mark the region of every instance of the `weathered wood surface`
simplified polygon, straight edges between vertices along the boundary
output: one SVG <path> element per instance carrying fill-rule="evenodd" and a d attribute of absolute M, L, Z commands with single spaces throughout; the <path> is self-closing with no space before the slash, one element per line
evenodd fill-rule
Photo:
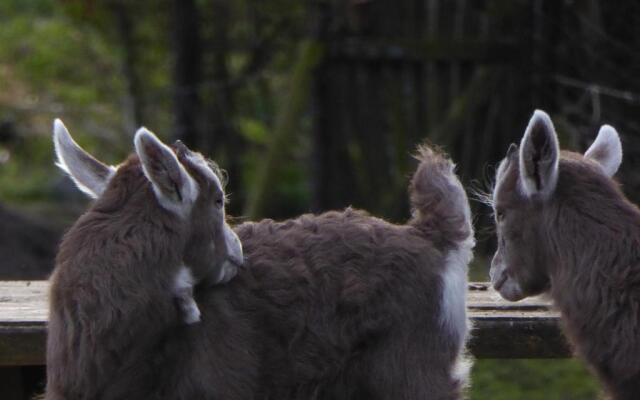
<path fill-rule="evenodd" d="M 505 301 L 485 283 L 474 283 L 469 286 L 468 303 L 469 312 L 474 329 L 470 343 L 471 353 L 478 358 L 545 358 L 566 357 L 570 354 L 558 326 L 558 314 L 550 310 L 548 301 L 538 298 L 527 299 L 516 303 L 510 303 Z M 47 312 L 46 298 L 49 284 L 45 281 L 16 281 L 14 282 L 0 282 L 0 366 L 40 365 L 44 364 Z"/>

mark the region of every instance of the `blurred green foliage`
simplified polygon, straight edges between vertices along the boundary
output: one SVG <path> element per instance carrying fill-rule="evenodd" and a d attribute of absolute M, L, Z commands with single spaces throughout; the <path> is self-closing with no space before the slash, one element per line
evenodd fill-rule
<path fill-rule="evenodd" d="M 104 104 L 113 106 L 113 100 L 122 89 L 122 82 L 118 74 L 118 60 L 111 45 L 96 30 L 84 25 L 75 23 L 58 8 L 44 6 L 51 5 L 52 1 L 36 0 L 24 2 L 17 0 L 3 2 L 0 20 L 2 24 L 0 31 L 0 55 L 4 68 L 8 69 L 13 76 L 23 88 L 34 96 L 33 103 L 32 117 L 39 112 L 80 113 L 81 107 L 91 107 L 97 109 Z M 19 94 L 14 100 L 19 104 L 24 100 Z M 42 5 L 39 7 L 27 7 L 22 3 Z"/>
<path fill-rule="evenodd" d="M 578 360 L 476 360 L 474 365 L 471 382 L 470 398 L 480 400 L 486 399 L 501 400 L 591 400 L 598 398 L 600 391 L 598 384 L 591 378 L 583 365 Z"/>
<path fill-rule="evenodd" d="M 15 203 L 49 201 L 53 185 L 63 176 L 53 165 L 53 150 L 50 142 L 51 126 L 53 118 L 62 118 L 72 134 L 81 145 L 104 161 L 114 163 L 121 161 L 131 149 L 131 138 L 138 125 L 132 120 L 125 68 L 126 56 L 112 7 L 116 2 L 105 1 L 41 0 L 8 0 L 0 2 L 0 120 L 10 123 L 18 138 L 16 142 L 0 145 L 11 152 L 11 162 L 0 166 L 0 201 Z M 233 112 L 228 122 L 243 139 L 242 175 L 236 187 L 249 188 L 254 182 L 275 125 L 279 107 L 288 90 L 291 56 L 303 31 L 305 5 L 286 1 L 272 1 L 255 4 L 244 1 L 229 2 L 229 18 L 239 23 L 229 24 L 229 51 L 227 63 L 234 92 Z M 149 2 L 121 2 L 130 14 L 132 39 L 136 47 L 135 73 L 141 78 L 138 96 L 143 108 L 143 124 L 165 139 L 172 139 L 172 66 L 170 20 L 171 2 L 160 0 L 151 7 Z M 270 189 L 270 204 L 286 204 L 286 210 L 274 210 L 274 216 L 303 212 L 309 196 L 306 162 L 309 150 L 306 139 L 301 139 L 283 154 L 287 160 L 278 166 L 278 179 Z M 257 40 L 266 35 L 270 37 L 268 58 L 261 74 L 242 75 Z M 202 83 L 196 88 L 203 102 L 203 115 L 211 114 L 210 99 L 218 95 L 219 84 L 204 74 Z M 292 129 L 300 129 L 300 137 L 307 137 L 310 130 L 309 122 L 297 121 Z M 224 167 L 228 160 L 228 153 L 214 150 L 210 155 Z M 234 198 L 247 196 L 231 193 L 232 209 L 238 212 L 243 208 Z M 204 37 L 210 37 L 212 27 L 204 22 L 202 28 Z M 206 70 L 213 63 L 208 54 L 202 62 Z M 203 20 L 210 19 L 210 10 L 203 6 Z"/>
<path fill-rule="evenodd" d="M 10 123 L 16 137 L 9 143 L 3 144 L 11 153 L 10 162 L 0 166 L 0 200 L 14 202 L 43 201 L 50 195 L 52 178 L 61 176 L 53 166 L 53 151 L 50 139 L 52 121 L 56 117 L 64 117 L 80 143 L 91 151 L 99 147 L 112 148 L 104 157 L 109 161 L 122 154 L 122 149 L 116 144 L 123 135 L 111 133 L 118 132 L 117 119 L 119 111 L 118 98 L 124 87 L 118 71 L 118 59 L 112 45 L 95 29 L 87 25 L 75 23 L 56 2 L 49 0 L 8 0 L 0 2 L 0 120 Z M 110 146 L 101 146 L 108 141 Z"/>
<path fill-rule="evenodd" d="M 44 138 L 39 137 L 31 139 L 28 145 L 21 144 L 15 148 L 11 157 L 10 161 L 1 167 L 0 180 L 0 192 L 2 199 L 12 203 L 17 203 L 22 204 L 28 202 L 40 201 L 49 194 L 49 182 L 51 175 L 49 169 L 52 169 L 51 152 L 51 145 L 49 140 Z M 42 166 L 49 164 L 48 169 Z"/>

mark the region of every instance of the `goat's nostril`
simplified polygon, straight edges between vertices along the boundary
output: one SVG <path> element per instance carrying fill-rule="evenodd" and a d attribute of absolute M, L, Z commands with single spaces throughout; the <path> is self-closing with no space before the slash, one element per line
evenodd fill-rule
<path fill-rule="evenodd" d="M 499 278 L 497 281 L 495 281 L 493 285 L 495 290 L 500 290 L 503 285 L 504 285 L 508 278 L 508 276 L 507 275 L 503 273 Z"/>

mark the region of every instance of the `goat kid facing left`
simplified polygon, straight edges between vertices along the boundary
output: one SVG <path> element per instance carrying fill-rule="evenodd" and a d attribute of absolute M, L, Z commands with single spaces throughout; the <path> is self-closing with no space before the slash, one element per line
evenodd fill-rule
<path fill-rule="evenodd" d="M 50 350 L 58 343 L 83 352 L 78 362 L 65 358 L 69 352 L 57 351 L 49 361 L 50 387 L 58 393 L 69 394 L 65 400 L 98 399 L 214 399 L 367 400 L 406 399 L 455 400 L 463 398 L 469 364 L 465 356 L 468 322 L 466 312 L 467 265 L 471 258 L 474 241 L 468 200 L 450 159 L 425 145 L 418 148 L 418 164 L 409 188 L 412 216 L 406 224 L 396 225 L 353 209 L 304 216 L 281 222 L 269 220 L 245 223 L 235 228 L 244 248 L 245 266 L 229 284 L 203 288 L 196 296 L 206 318 L 194 326 L 170 328 L 176 317 L 161 321 L 155 314 L 165 316 L 170 304 L 142 303 L 147 296 L 129 295 L 130 304 L 100 316 L 99 321 L 89 321 L 85 312 L 54 298 L 52 313 L 63 315 L 51 325 Z M 118 265 L 119 270 L 96 284 L 86 285 L 108 298 L 119 295 L 121 283 L 131 281 L 125 275 L 144 276 L 145 271 Z M 144 261 L 165 262 L 166 254 L 153 255 L 149 253 L 177 245 L 161 234 L 153 233 L 154 247 L 136 243 L 119 251 L 131 259 L 144 250 Z M 99 218 L 109 195 L 127 163 L 113 176 L 108 168 L 97 168 L 102 173 L 90 175 L 92 187 L 107 188 L 96 204 Z M 137 241 L 150 235 L 155 219 L 146 214 L 133 216 L 144 231 L 136 233 Z M 84 334 L 60 325 L 64 317 L 80 319 Z M 144 201 L 155 201 L 153 188 L 145 179 L 141 169 L 137 167 L 140 185 L 148 187 Z M 196 157 L 185 146 L 175 145 L 179 162 Z M 81 173 L 94 170 L 95 158 L 85 153 L 78 155 L 86 164 Z M 68 277 L 66 286 L 84 286 L 81 275 Z M 91 239 L 110 238 L 116 235 L 100 232 Z M 72 173 L 79 182 L 88 180 L 77 171 Z M 121 338 L 114 342 L 106 332 L 116 332 Z M 79 261 L 95 262 L 95 252 Z M 219 267 L 221 259 L 210 259 L 211 263 Z M 170 252 L 175 264 L 179 259 L 175 252 Z M 97 307 L 89 300 L 82 300 L 92 306 L 91 313 Z M 101 298 L 91 292 L 82 295 Z M 155 296 L 168 303 L 157 291 Z M 80 370 L 82 382 L 75 378 Z M 94 331 L 102 334 L 96 341 Z"/>
<path fill-rule="evenodd" d="M 118 167 L 108 166 L 91 157 L 76 144 L 60 120 L 54 122 L 54 140 L 59 167 L 69 174 L 81 190 L 97 200 L 69 230 L 62 241 L 51 280 L 49 333 L 47 347 L 47 399 L 113 398 L 123 391 L 136 398 L 130 387 L 139 387 L 141 396 L 152 391 L 130 383 L 143 381 L 154 373 L 154 350 L 167 331 L 199 320 L 200 313 L 191 293 L 194 283 L 212 284 L 225 283 L 236 274 L 243 258 L 240 240 L 225 222 L 224 193 L 217 168 L 179 143 L 172 148 L 163 144 L 154 134 L 143 128 L 135 134 L 135 153 Z"/>

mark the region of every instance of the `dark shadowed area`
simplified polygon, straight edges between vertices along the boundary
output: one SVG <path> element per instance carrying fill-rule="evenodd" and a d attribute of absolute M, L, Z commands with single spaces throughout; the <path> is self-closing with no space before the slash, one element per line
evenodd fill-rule
<path fill-rule="evenodd" d="M 143 124 L 167 142 L 179 139 L 216 161 L 228 174 L 229 213 L 238 221 L 287 218 L 301 214 L 355 206 L 398 223 L 409 219 L 408 186 L 417 161 L 411 156 L 425 139 L 450 153 L 468 193 L 490 190 L 496 166 L 512 142 L 519 142 L 533 109 L 545 109 L 554 121 L 562 148 L 584 151 L 603 123 L 611 124 L 621 133 L 624 155 L 618 178 L 631 202 L 640 203 L 640 3 L 635 0 L 612 1 L 598 0 L 312 0 L 157 0 L 4 0 L 0 2 L 0 279 L 47 279 L 61 235 L 89 202 L 53 164 L 52 119 L 61 118 L 81 145 L 106 162 L 119 162 L 133 149 L 133 134 Z M 593 399 L 598 388 L 577 361 L 480 361 L 475 366 L 471 399 Z M 472 200 L 478 246 L 470 280 L 487 280 L 488 262 L 495 248 L 490 208 Z"/>

